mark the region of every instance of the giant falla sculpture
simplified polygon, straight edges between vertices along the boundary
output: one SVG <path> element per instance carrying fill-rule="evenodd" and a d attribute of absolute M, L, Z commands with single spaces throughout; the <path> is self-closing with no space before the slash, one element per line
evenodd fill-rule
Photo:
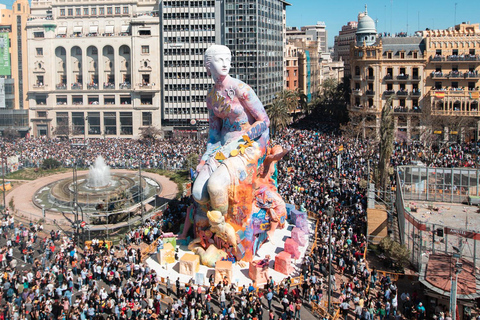
<path fill-rule="evenodd" d="M 194 239 L 189 245 L 189 249 L 199 255 L 202 264 L 213 267 L 218 260 L 224 259 L 251 262 L 260 245 L 272 237 L 276 227 L 283 227 L 286 217 L 286 206 L 276 189 L 276 172 L 275 163 L 283 157 L 288 151 L 279 146 L 269 147 L 269 119 L 261 102 L 250 86 L 241 81 L 230 76 L 231 53 L 227 46 L 213 45 L 206 50 L 204 61 L 207 72 L 215 82 L 206 99 L 209 115 L 209 137 L 206 150 L 196 170 L 196 177 L 191 190 L 196 203 L 189 208 L 182 237 L 185 237 L 190 227 L 194 228 Z"/>

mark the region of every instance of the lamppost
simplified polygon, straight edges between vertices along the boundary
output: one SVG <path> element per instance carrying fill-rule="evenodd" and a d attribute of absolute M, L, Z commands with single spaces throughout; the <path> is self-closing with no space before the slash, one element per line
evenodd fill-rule
<path fill-rule="evenodd" d="M 143 224 L 144 220 L 143 222 L 144 213 L 143 200 L 142 177 L 141 164 L 141 160 L 139 157 L 139 190 L 138 188 L 140 202 L 141 214 L 141 218 Z"/>
<path fill-rule="evenodd" d="M 334 211 L 332 206 L 331 205 L 326 209 L 326 213 L 328 218 L 328 228 L 329 232 L 328 241 L 328 301 L 327 310 L 330 315 L 331 311 L 331 288 L 332 284 L 331 279 L 332 281 L 331 274 L 332 276 L 331 261 L 332 257 L 331 256 L 331 250 L 332 252 L 331 243 L 331 235 L 332 223 L 331 219 L 333 216 Z"/>

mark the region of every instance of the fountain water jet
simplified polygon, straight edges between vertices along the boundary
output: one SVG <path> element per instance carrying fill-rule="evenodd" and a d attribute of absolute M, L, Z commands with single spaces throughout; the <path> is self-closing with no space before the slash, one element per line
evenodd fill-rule
<path fill-rule="evenodd" d="M 105 187 L 109 185 L 111 181 L 110 168 L 105 162 L 102 156 L 98 156 L 94 163 L 94 165 L 90 166 L 87 181 L 87 186 L 91 188 L 100 188 Z"/>

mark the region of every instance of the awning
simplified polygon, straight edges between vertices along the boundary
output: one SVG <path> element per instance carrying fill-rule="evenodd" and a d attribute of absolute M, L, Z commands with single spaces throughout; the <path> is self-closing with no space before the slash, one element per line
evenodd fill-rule
<path fill-rule="evenodd" d="M 65 35 L 66 33 L 67 27 L 58 27 L 57 30 L 57 34 L 60 35 Z"/>
<path fill-rule="evenodd" d="M 105 33 L 114 33 L 114 27 L 113 25 L 109 25 L 105 27 Z"/>
<path fill-rule="evenodd" d="M 73 28 L 73 32 L 76 33 L 82 33 L 83 29 L 84 28 L 80 26 L 76 26 Z"/>
<path fill-rule="evenodd" d="M 129 31 L 130 25 L 122 25 L 121 27 L 121 31 L 122 33 L 127 32 Z"/>
<path fill-rule="evenodd" d="M 96 25 L 92 26 L 90 26 L 90 33 L 98 33 L 98 26 Z"/>

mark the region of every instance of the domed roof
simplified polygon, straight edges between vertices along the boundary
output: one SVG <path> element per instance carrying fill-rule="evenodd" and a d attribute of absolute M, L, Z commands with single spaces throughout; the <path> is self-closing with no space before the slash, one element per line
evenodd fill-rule
<path fill-rule="evenodd" d="M 356 34 L 368 34 L 372 33 L 376 34 L 377 33 L 374 20 L 366 14 L 366 15 L 361 18 L 358 23 Z"/>

